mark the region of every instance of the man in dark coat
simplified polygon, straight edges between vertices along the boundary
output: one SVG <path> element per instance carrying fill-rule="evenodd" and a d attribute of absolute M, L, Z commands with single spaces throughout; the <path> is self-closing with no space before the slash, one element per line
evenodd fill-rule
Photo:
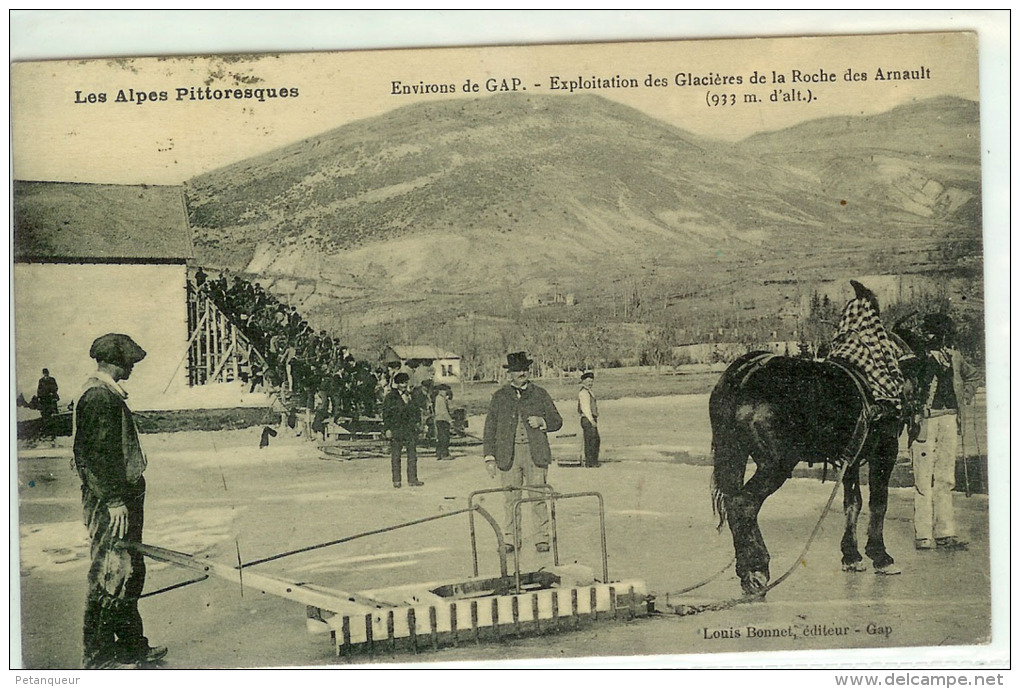
<path fill-rule="evenodd" d="M 52 438 L 55 434 L 53 427 L 53 417 L 58 414 L 59 390 L 57 381 L 51 376 L 48 369 L 42 368 L 42 377 L 38 380 L 36 396 L 37 405 L 41 415 L 41 433 L 43 437 Z"/>
<path fill-rule="evenodd" d="M 507 489 L 503 527 L 508 550 L 519 548 L 520 524 L 514 522 L 513 502 L 522 497 L 522 488 L 528 489 L 525 497 L 536 497 L 550 489 L 546 482 L 548 468 L 552 458 L 547 435 L 562 428 L 562 419 L 548 392 L 529 381 L 529 369 L 533 362 L 522 352 L 508 354 L 506 367 L 511 381 L 493 394 L 484 424 L 483 445 L 486 467 L 491 477 L 495 478 L 498 468 L 501 485 Z M 548 507 L 545 501 L 531 503 L 536 535 L 536 550 L 548 553 L 550 540 Z"/>
<path fill-rule="evenodd" d="M 145 566 L 142 554 L 119 547 L 120 540 L 141 542 L 144 517 L 145 482 L 142 475 L 147 463 L 139 441 L 133 416 L 125 401 L 128 395 L 119 382 L 128 379 L 134 366 L 147 355 L 129 336 L 109 333 L 95 340 L 89 355 L 97 361 L 98 368 L 87 381 L 75 406 L 73 451 L 76 470 L 82 482 L 83 511 L 91 542 L 91 565 L 88 575 L 88 595 L 83 627 L 84 667 L 95 669 L 127 668 L 155 662 L 167 655 L 166 647 L 150 647 L 144 633 L 138 603 L 145 581 Z"/>
<path fill-rule="evenodd" d="M 407 474 L 408 484 L 414 488 L 425 484 L 418 479 L 416 444 L 421 424 L 421 406 L 410 390 L 410 378 L 407 373 L 401 372 L 394 377 L 394 388 L 387 393 L 382 406 L 382 418 L 386 436 L 390 441 L 391 467 L 391 475 L 394 488 L 401 488 L 401 453 L 406 447 L 407 459 Z"/>

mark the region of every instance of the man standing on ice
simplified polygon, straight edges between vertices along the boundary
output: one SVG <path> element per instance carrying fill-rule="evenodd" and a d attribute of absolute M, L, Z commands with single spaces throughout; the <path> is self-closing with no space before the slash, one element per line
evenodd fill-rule
<path fill-rule="evenodd" d="M 552 459 L 547 434 L 562 428 L 562 418 L 547 391 L 529 381 L 529 370 L 533 362 L 524 352 L 507 354 L 507 369 L 511 381 L 493 394 L 484 424 L 483 445 L 486 467 L 490 477 L 495 478 L 498 470 L 502 487 L 506 489 L 504 522 L 503 526 L 508 552 L 522 545 L 514 539 L 515 533 L 520 533 L 520 524 L 514 525 L 513 502 L 522 497 L 522 488 L 530 488 L 525 497 L 536 497 L 550 489 L 546 482 L 547 471 Z M 546 501 L 532 502 L 534 528 L 537 533 L 536 549 L 540 552 L 548 552 L 550 548 L 549 515 Z"/>
<path fill-rule="evenodd" d="M 89 355 L 97 361 L 97 369 L 87 380 L 75 406 L 73 451 L 75 467 L 82 482 L 83 512 L 91 543 L 91 565 L 88 575 L 88 594 L 83 627 L 83 664 L 86 669 L 108 669 L 131 668 L 160 661 L 166 654 L 166 647 L 150 647 L 144 633 L 138 603 L 144 584 L 146 572 L 143 555 L 118 546 L 121 540 L 141 542 L 144 517 L 145 481 L 142 475 L 148 463 L 140 445 L 133 415 L 126 403 L 128 394 L 119 383 L 129 378 L 134 366 L 147 355 L 127 334 L 108 334 L 95 339 Z"/>

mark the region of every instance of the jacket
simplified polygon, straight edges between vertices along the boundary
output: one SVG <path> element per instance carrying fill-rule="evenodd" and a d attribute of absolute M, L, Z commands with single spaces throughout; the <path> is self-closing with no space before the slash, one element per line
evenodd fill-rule
<path fill-rule="evenodd" d="M 399 391 L 391 390 L 384 399 L 381 412 L 384 428 L 390 431 L 394 439 L 409 440 L 417 437 L 421 422 L 421 407 L 417 399 L 416 395 L 409 393 L 409 401 L 405 402 Z"/>
<path fill-rule="evenodd" d="M 532 459 L 537 467 L 548 467 L 552 458 L 546 433 L 558 431 L 562 426 L 562 418 L 547 391 L 530 382 L 518 399 L 516 388 L 510 385 L 503 386 L 493 394 L 485 421 L 483 435 L 483 455 L 495 457 L 498 468 L 506 472 L 513 466 L 514 456 L 515 435 L 519 418 L 524 418 Z M 533 429 L 526 421 L 529 416 L 539 416 L 545 420 L 546 429 Z"/>
<path fill-rule="evenodd" d="M 75 405 L 73 450 L 75 467 L 84 486 L 100 500 L 111 506 L 121 505 L 144 492 L 143 472 L 147 462 L 139 442 L 134 419 L 117 384 L 96 376 L 88 380 L 85 389 Z"/>
<path fill-rule="evenodd" d="M 929 353 L 928 363 L 925 379 L 928 391 L 928 401 L 925 406 L 929 410 L 956 410 L 972 401 L 977 374 L 975 368 L 954 348 L 946 348 L 942 350 L 935 350 Z"/>

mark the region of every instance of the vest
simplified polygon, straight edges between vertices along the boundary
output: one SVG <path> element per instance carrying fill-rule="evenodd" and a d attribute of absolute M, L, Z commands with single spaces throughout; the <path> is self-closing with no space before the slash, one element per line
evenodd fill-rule
<path fill-rule="evenodd" d="M 587 392 L 589 399 L 592 418 L 597 421 L 598 417 L 597 399 L 592 392 L 582 388 L 579 394 L 578 399 L 577 410 L 579 415 L 583 417 L 583 413 L 581 403 L 581 395 Z"/>

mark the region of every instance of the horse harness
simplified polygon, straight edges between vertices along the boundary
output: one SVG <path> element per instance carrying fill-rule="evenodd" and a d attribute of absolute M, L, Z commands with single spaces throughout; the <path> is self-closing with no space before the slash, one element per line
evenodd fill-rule
<path fill-rule="evenodd" d="M 835 466 L 839 467 L 845 463 L 847 471 L 853 469 L 860 465 L 862 451 L 870 433 L 870 419 L 872 418 L 873 406 L 871 402 L 871 397 L 863 377 L 859 372 L 835 359 L 826 359 L 825 362 L 844 372 L 855 384 L 861 404 L 861 410 L 856 421 L 854 430 L 847 445 L 843 450 L 833 461 Z M 823 474 L 822 481 L 825 482 L 828 465 L 827 461 L 823 468 Z"/>
<path fill-rule="evenodd" d="M 870 422 L 874 408 L 871 395 L 861 373 L 836 359 L 827 359 L 821 362 L 830 365 L 841 371 L 854 383 L 861 405 L 861 410 L 856 421 L 854 429 L 847 444 L 836 457 L 826 459 L 823 464 L 823 483 L 827 478 L 827 472 L 830 461 L 837 469 L 845 464 L 848 470 L 860 465 L 861 453 L 870 433 Z M 743 387 L 752 377 L 772 360 L 781 356 L 768 352 L 763 352 L 747 360 L 741 372 L 738 386 Z"/>

